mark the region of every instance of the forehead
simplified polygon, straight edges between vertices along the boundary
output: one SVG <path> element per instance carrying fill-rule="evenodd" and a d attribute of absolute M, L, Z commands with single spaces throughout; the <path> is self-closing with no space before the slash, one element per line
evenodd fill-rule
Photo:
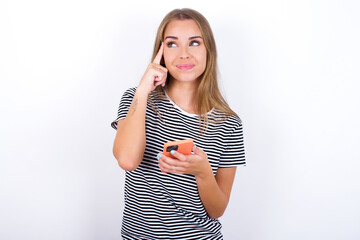
<path fill-rule="evenodd" d="M 181 37 L 202 36 L 201 32 L 198 26 L 194 20 L 190 19 L 185 19 L 187 20 L 172 20 L 172 21 L 168 23 L 164 32 L 164 37 L 171 36 Z"/>

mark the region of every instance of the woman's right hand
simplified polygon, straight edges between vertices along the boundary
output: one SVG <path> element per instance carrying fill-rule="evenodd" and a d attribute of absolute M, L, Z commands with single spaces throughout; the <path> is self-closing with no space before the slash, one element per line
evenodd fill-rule
<path fill-rule="evenodd" d="M 163 54 L 164 47 L 164 43 L 162 43 L 158 52 L 152 63 L 149 64 L 139 84 L 138 88 L 143 89 L 148 93 L 152 91 L 159 85 L 165 86 L 167 75 L 168 69 L 160 65 L 160 62 L 162 58 Z"/>

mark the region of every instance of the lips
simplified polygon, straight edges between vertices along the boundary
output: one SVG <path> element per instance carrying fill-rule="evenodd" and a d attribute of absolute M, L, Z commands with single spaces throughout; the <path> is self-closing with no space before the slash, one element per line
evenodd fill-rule
<path fill-rule="evenodd" d="M 175 66 L 181 70 L 185 70 L 183 71 L 190 70 L 193 68 L 194 68 L 195 65 L 193 64 L 180 64 Z"/>

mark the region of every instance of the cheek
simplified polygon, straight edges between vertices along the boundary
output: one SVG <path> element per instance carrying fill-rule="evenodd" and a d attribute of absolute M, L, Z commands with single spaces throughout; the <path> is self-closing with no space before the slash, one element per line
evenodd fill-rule
<path fill-rule="evenodd" d="M 203 70 L 205 70 L 207 63 L 207 55 L 205 50 L 205 54 L 204 52 L 201 56 L 201 60 L 200 60 L 202 64 L 201 64 L 203 68 Z"/>
<path fill-rule="evenodd" d="M 172 52 L 165 49 L 164 50 L 163 56 L 165 64 L 166 65 L 170 66 L 170 64 L 173 60 L 174 58 L 174 54 L 170 53 Z"/>
<path fill-rule="evenodd" d="M 206 61 L 207 53 L 206 49 L 203 45 L 201 48 L 197 48 L 196 51 L 194 51 L 193 55 L 196 56 L 197 60 L 202 64 L 205 64 L 206 66 Z"/>

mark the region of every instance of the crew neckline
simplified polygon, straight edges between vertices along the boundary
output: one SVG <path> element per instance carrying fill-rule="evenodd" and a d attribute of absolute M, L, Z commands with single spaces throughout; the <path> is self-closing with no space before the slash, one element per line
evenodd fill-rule
<path fill-rule="evenodd" d="M 198 114 L 190 113 L 186 111 L 181 108 L 171 99 L 167 93 L 167 92 L 164 88 L 164 92 L 167 98 L 170 102 L 170 103 L 174 105 L 175 109 L 176 108 L 184 114 L 191 117 L 198 117 Z M 213 107 L 207 114 L 210 114 L 214 109 Z"/>

